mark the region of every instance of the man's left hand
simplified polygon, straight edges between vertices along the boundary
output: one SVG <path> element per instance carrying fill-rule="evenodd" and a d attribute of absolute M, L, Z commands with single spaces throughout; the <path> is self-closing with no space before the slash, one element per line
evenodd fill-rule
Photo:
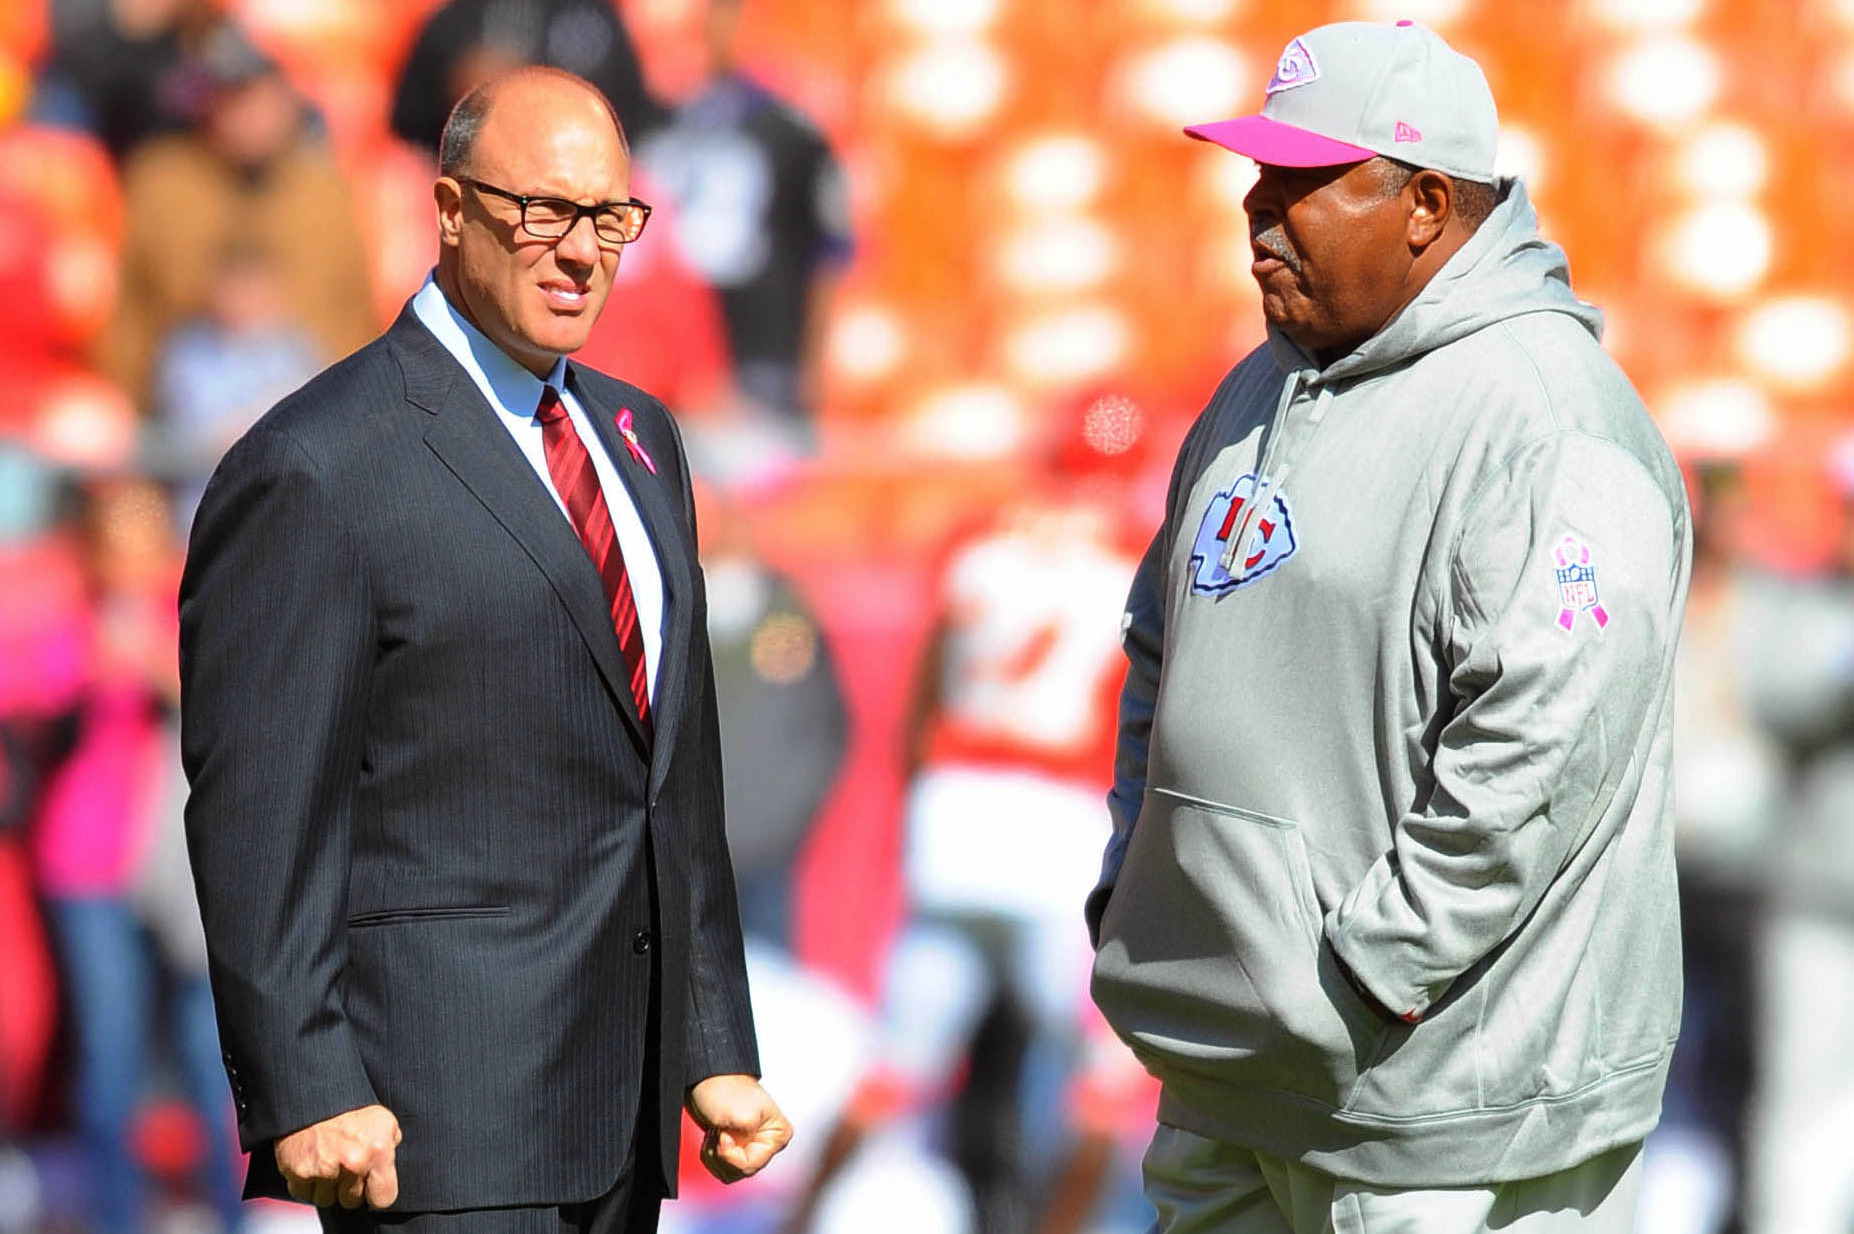
<path fill-rule="evenodd" d="M 789 1141 L 793 1130 L 780 1109 L 755 1078 L 745 1075 L 720 1075 L 701 1080 L 690 1089 L 684 1102 L 690 1115 L 705 1134 L 700 1160 L 708 1171 L 723 1183 L 733 1183 L 759 1172 Z"/>

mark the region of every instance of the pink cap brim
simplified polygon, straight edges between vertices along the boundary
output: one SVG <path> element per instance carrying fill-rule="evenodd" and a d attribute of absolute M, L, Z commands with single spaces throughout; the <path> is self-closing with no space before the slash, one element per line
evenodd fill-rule
<path fill-rule="evenodd" d="M 1183 130 L 1188 136 L 1215 144 L 1264 164 L 1289 167 L 1324 167 L 1358 162 L 1376 157 L 1376 151 L 1328 138 L 1257 114 L 1223 121 L 1191 126 Z"/>

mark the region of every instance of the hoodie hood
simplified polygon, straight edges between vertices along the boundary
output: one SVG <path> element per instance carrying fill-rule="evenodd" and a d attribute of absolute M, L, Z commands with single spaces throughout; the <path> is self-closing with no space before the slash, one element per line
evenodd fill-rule
<path fill-rule="evenodd" d="M 1537 215 L 1519 179 L 1506 177 L 1495 184 L 1501 198 L 1492 213 L 1415 298 L 1370 338 L 1309 380 L 1321 383 L 1355 378 L 1393 366 L 1503 320 L 1529 313 L 1558 312 L 1576 319 L 1594 338 L 1601 340 L 1602 311 L 1578 299 L 1570 289 L 1568 261 L 1562 248 L 1539 235 Z M 1279 366 L 1290 372 L 1319 368 L 1309 353 L 1270 326 L 1268 342 Z"/>

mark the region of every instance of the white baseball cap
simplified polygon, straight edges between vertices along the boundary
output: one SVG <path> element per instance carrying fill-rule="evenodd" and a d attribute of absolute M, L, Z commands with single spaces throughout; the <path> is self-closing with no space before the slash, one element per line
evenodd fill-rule
<path fill-rule="evenodd" d="M 1281 56 L 1259 114 L 1187 127 L 1185 133 L 1270 165 L 1312 168 L 1358 162 L 1379 155 L 1477 182 L 1492 182 L 1499 123 L 1495 103 L 1480 66 L 1425 27 L 1404 20 L 1395 24 L 1347 22 L 1323 25 L 1292 40 Z"/>

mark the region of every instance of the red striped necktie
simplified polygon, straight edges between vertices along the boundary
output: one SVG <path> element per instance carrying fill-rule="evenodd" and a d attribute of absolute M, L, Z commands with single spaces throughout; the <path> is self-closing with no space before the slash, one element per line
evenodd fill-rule
<path fill-rule="evenodd" d="M 556 489 L 567 508 L 574 529 L 598 571 L 604 589 L 618 642 L 628 670 L 630 689 L 647 738 L 653 733 L 644 642 L 636 603 L 616 531 L 591 458 L 554 386 L 546 385 L 535 416 L 543 425 L 546 463 Z"/>

